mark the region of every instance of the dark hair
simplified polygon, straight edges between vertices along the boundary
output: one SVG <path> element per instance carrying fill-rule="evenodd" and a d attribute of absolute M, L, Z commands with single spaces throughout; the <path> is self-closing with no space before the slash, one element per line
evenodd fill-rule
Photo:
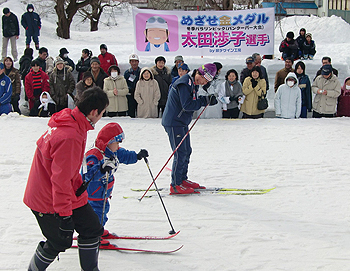
<path fill-rule="evenodd" d="M 218 74 L 219 70 L 222 69 L 223 66 L 222 65 L 220 62 L 213 62 L 213 64 L 215 64 L 217 70 L 216 74 Z"/>
<path fill-rule="evenodd" d="M 36 60 L 31 61 L 31 67 L 32 67 L 36 65 L 40 67 L 40 63 L 39 60 L 35 59 Z"/>
<path fill-rule="evenodd" d="M 109 100 L 106 93 L 99 87 L 95 86 L 84 91 L 81 98 L 77 104 L 78 109 L 86 116 L 88 116 L 91 111 L 97 109 L 99 114 L 109 105 Z"/>
<path fill-rule="evenodd" d="M 44 52 L 48 53 L 48 49 L 44 47 L 41 47 L 39 50 L 39 54 L 42 54 Z"/>
<path fill-rule="evenodd" d="M 285 61 L 288 60 L 289 60 L 293 63 L 292 64 L 294 63 L 294 59 L 291 57 L 286 57 Z"/>
<path fill-rule="evenodd" d="M 166 62 L 166 61 L 165 57 L 161 56 L 159 56 L 155 59 L 155 63 L 156 65 L 158 61 L 164 61 L 165 64 Z"/>
<path fill-rule="evenodd" d="M 140 79 L 144 80 L 143 75 L 147 70 L 150 74 L 150 80 L 154 79 L 153 78 L 153 74 L 150 70 L 146 68 L 147 69 L 143 70 L 140 76 Z"/>
<path fill-rule="evenodd" d="M 10 57 L 5 57 L 3 61 L 4 64 L 6 60 L 9 59 L 12 63 L 11 69 L 12 68 L 14 63 L 12 58 Z"/>
<path fill-rule="evenodd" d="M 86 54 L 90 57 L 92 56 L 92 51 L 88 49 L 87 50 L 86 48 L 81 51 L 84 52 Z"/>
<path fill-rule="evenodd" d="M 294 67 L 295 72 L 295 74 L 299 66 L 303 69 L 303 73 L 301 74 L 305 74 L 305 66 L 304 62 L 300 61 L 295 64 L 295 69 Z"/>
<path fill-rule="evenodd" d="M 330 64 L 331 62 L 331 58 L 326 56 L 322 58 L 322 62 L 323 60 L 327 60 Z"/>
<path fill-rule="evenodd" d="M 108 69 L 108 74 L 111 75 L 111 71 L 112 69 L 117 70 L 119 76 L 120 72 L 120 68 L 119 67 L 115 65 L 111 65 Z"/>
<path fill-rule="evenodd" d="M 31 48 L 26 48 L 24 51 L 24 55 L 29 56 L 33 56 L 33 49 Z"/>
<path fill-rule="evenodd" d="M 225 76 L 225 80 L 228 80 L 228 77 L 230 73 L 234 73 L 236 77 L 236 80 L 238 80 L 238 74 L 236 70 L 235 69 L 232 69 L 228 70 Z"/>
<path fill-rule="evenodd" d="M 259 78 L 263 79 L 262 78 L 262 74 L 261 69 L 259 66 L 255 66 L 251 69 L 250 74 L 251 78 L 252 77 L 252 73 L 253 71 L 257 71 L 259 74 Z"/>

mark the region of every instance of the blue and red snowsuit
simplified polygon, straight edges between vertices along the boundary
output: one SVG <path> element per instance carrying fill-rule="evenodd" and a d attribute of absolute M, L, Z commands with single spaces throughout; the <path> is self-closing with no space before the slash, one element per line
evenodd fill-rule
<path fill-rule="evenodd" d="M 114 153 L 106 146 L 109 141 L 105 142 L 105 146 L 104 153 L 101 148 L 99 148 L 98 143 L 101 143 L 97 137 L 95 144 L 96 146 L 90 150 L 86 154 L 86 168 L 87 172 L 84 174 L 84 166 L 81 173 L 83 180 L 88 181 L 92 178 L 94 179 L 89 183 L 87 190 L 88 194 L 88 201 L 101 221 L 103 210 L 103 202 L 105 194 L 106 181 L 106 174 L 102 174 L 100 170 L 106 159 L 115 158 L 115 163 L 117 167 L 109 172 L 108 186 L 105 209 L 105 213 L 103 221 L 104 226 L 108 219 L 107 216 L 110 206 L 109 201 L 113 188 L 115 179 L 113 175 L 116 171 L 118 167 L 119 163 L 128 164 L 132 164 L 137 162 L 137 156 L 136 152 L 127 150 L 123 148 L 120 148 Z"/>

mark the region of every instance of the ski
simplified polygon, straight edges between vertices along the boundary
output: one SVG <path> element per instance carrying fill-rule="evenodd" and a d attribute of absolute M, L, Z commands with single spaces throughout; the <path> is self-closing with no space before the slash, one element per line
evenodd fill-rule
<path fill-rule="evenodd" d="M 254 189 L 236 188 L 228 188 L 212 187 L 208 187 L 210 188 L 202 189 L 195 189 L 195 191 L 204 192 L 215 192 L 234 191 L 238 191 L 251 192 L 249 191 L 256 192 L 268 192 L 276 188 L 264 189 Z M 137 192 L 143 192 L 147 190 L 145 189 L 131 189 L 132 191 Z M 169 188 L 159 188 L 159 191 L 169 191 Z M 156 191 L 156 189 L 151 189 L 148 191 Z"/>
<path fill-rule="evenodd" d="M 118 247 L 118 246 L 114 244 L 110 244 L 108 245 L 102 245 L 98 248 L 101 250 L 112 250 L 121 251 L 138 252 L 149 253 L 162 254 L 166 254 L 173 253 L 180 250 L 183 246 L 183 245 L 173 250 L 156 250 L 142 249 L 134 248 Z M 78 248 L 78 246 L 77 245 L 73 245 L 72 248 Z"/>
<path fill-rule="evenodd" d="M 162 192 L 161 197 L 173 196 L 178 197 L 178 196 L 182 197 L 187 196 L 196 196 L 194 195 L 201 196 L 207 196 L 212 195 L 212 196 L 233 195 L 263 195 L 271 191 L 276 188 L 270 188 L 272 189 L 256 190 L 258 191 L 252 190 L 247 190 L 249 191 L 243 190 L 244 191 L 237 190 L 239 191 L 229 190 L 222 190 L 216 191 L 218 190 L 213 191 L 202 189 L 201 189 L 200 193 L 184 194 L 167 194 L 163 193 Z M 147 198 L 158 197 L 157 193 L 156 195 L 146 195 L 145 198 Z M 138 198 L 139 197 L 133 196 L 123 196 L 124 199 L 134 198 Z M 166 192 L 166 189 L 162 191 Z"/>
<path fill-rule="evenodd" d="M 179 231 L 174 234 L 167 236 L 126 236 L 118 235 L 114 233 L 110 233 L 106 236 L 103 236 L 102 239 L 117 239 L 136 240 L 166 240 L 170 239 L 174 237 L 180 233 L 180 231 Z M 77 240 L 77 237 L 74 237 L 73 240 Z"/>

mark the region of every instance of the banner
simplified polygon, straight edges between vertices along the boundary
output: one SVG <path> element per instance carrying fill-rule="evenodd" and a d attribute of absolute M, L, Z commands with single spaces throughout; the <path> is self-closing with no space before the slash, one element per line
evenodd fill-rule
<path fill-rule="evenodd" d="M 176 55 L 191 56 L 196 55 L 203 56 L 218 55 L 222 56 L 243 55 L 250 55 L 257 52 L 262 55 L 272 55 L 274 52 L 274 8 L 264 8 L 262 9 L 254 9 L 230 11 L 191 11 L 157 10 L 133 9 L 134 26 L 135 36 L 135 52 L 140 55 L 158 56 L 159 55 Z"/>

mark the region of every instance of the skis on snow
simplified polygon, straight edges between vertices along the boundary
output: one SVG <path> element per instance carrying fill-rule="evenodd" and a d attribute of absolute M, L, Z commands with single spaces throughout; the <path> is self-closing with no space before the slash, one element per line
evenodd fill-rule
<path fill-rule="evenodd" d="M 180 246 L 175 249 L 171 250 L 158 250 L 142 249 L 138 248 L 120 247 L 115 244 L 107 243 L 109 244 L 101 244 L 99 248 L 101 249 L 99 250 L 114 250 L 121 251 L 138 252 L 151 253 L 162 254 L 166 254 L 173 253 L 179 250 L 184 246 L 182 245 Z M 101 238 L 105 240 L 110 239 L 116 239 L 137 240 L 167 240 L 172 238 L 179 234 L 180 230 L 174 234 L 167 236 L 123 236 L 117 235 L 113 233 L 109 233 L 108 235 Z M 78 248 L 78 246 L 73 244 L 72 248 Z M 74 237 L 73 240 L 77 240 L 77 237 Z"/>

